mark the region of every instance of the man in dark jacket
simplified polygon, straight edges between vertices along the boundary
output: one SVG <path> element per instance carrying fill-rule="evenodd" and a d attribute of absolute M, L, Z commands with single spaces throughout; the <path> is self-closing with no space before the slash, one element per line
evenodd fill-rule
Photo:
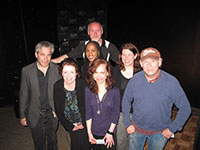
<path fill-rule="evenodd" d="M 57 150 L 57 140 L 56 133 L 58 121 L 54 112 L 53 86 L 56 81 L 61 78 L 58 72 L 58 66 L 50 62 L 51 61 L 51 57 L 54 51 L 54 46 L 52 43 L 45 41 L 41 41 L 36 45 L 35 50 L 35 56 L 37 59 L 37 61 L 33 63 L 22 68 L 21 75 L 21 83 L 19 96 L 20 100 L 20 121 L 23 126 L 29 126 L 31 131 L 35 147 L 35 150 L 43 150 L 46 146 L 45 144 L 47 139 L 48 150 Z"/>

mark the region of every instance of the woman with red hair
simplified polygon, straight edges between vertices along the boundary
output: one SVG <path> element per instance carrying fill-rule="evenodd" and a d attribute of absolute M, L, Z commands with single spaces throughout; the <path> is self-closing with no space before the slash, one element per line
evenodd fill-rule
<path fill-rule="evenodd" d="M 88 70 L 88 75 L 87 79 L 88 87 L 86 87 L 85 94 L 86 122 L 89 141 L 92 144 L 93 150 L 102 149 L 104 150 L 109 149 L 115 150 L 116 148 L 116 126 L 118 122 L 120 111 L 120 92 L 118 88 L 114 86 L 114 81 L 112 75 L 111 65 L 106 60 L 102 59 L 95 59 L 97 60 L 93 61 Z"/>

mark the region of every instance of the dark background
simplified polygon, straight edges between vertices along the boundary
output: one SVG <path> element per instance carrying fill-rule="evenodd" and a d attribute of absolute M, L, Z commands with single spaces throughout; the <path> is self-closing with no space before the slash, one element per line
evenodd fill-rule
<path fill-rule="evenodd" d="M 0 106 L 7 104 L 12 104 L 18 94 L 19 84 L 19 76 L 21 68 L 26 65 L 35 61 L 34 52 L 34 47 L 40 40 L 47 40 L 54 43 L 56 50 L 53 57 L 59 56 L 62 50 L 60 47 L 58 25 L 59 27 L 58 14 L 61 3 L 68 6 L 69 12 L 72 11 L 82 9 L 87 10 L 99 8 L 99 7 L 104 9 L 106 13 L 104 25 L 104 36 L 118 47 L 123 43 L 128 42 L 132 42 L 138 47 L 140 51 L 144 48 L 152 46 L 160 50 L 163 60 L 163 64 L 162 68 L 176 77 L 180 82 L 189 99 L 192 107 L 200 108 L 200 98 L 199 94 L 200 90 L 200 73 L 199 69 L 200 65 L 200 11 L 197 4 L 164 4 L 156 5 L 152 4 L 121 1 L 107 0 L 109 1 L 95 1 L 89 0 L 83 1 L 79 0 L 75 1 L 69 0 L 61 0 L 43 1 L 39 2 L 35 1 L 15 0 L 8 0 L 5 2 L 1 2 L 0 17 L 1 17 L 0 30 Z"/>

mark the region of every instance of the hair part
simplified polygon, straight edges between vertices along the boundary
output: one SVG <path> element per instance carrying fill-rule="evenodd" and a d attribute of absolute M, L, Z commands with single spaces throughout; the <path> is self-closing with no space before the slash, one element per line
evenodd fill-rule
<path fill-rule="evenodd" d="M 62 76 L 62 73 L 64 66 L 68 65 L 69 66 L 74 66 L 77 74 L 76 78 L 79 78 L 81 75 L 78 64 L 76 60 L 72 58 L 65 58 L 60 64 L 59 68 L 59 72 Z"/>
<path fill-rule="evenodd" d="M 98 86 L 96 82 L 93 78 L 93 75 L 96 71 L 99 66 L 103 64 L 106 66 L 106 69 L 108 73 L 106 80 L 106 89 L 108 90 L 113 88 L 115 83 L 114 82 L 112 71 L 112 69 L 110 63 L 103 59 L 95 59 L 89 67 L 88 72 L 88 73 L 86 80 L 87 84 L 88 82 L 88 87 L 93 93 L 98 94 Z"/>
<path fill-rule="evenodd" d="M 139 71 L 143 69 L 141 68 L 139 60 L 140 60 L 140 54 L 138 48 L 132 43 L 125 43 L 123 44 L 122 44 L 119 50 L 119 54 L 117 64 L 119 68 L 119 69 L 124 71 L 125 69 L 125 67 L 122 61 L 122 53 L 123 49 L 127 49 L 131 51 L 134 55 L 138 55 L 137 56 L 134 60 L 133 66 L 134 68 L 134 73 L 135 73 Z"/>

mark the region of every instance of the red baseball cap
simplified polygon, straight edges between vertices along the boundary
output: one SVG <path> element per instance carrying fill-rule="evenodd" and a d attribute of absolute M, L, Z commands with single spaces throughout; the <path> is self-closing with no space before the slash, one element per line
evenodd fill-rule
<path fill-rule="evenodd" d="M 155 48 L 151 47 L 143 49 L 140 56 L 140 60 L 142 61 L 147 58 L 152 58 L 157 59 L 161 58 L 160 52 Z"/>

